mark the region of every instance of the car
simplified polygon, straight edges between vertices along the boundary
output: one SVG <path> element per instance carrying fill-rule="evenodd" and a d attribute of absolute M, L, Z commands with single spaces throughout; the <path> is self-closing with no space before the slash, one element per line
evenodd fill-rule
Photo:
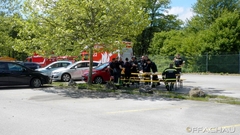
<path fill-rule="evenodd" d="M 104 63 L 94 68 L 92 72 L 92 82 L 97 84 L 101 84 L 106 82 L 110 80 L 110 74 L 108 66 L 109 66 L 109 62 L 105 63 Z M 83 79 L 86 83 L 88 79 L 88 77 L 89 72 L 88 71 L 84 71 L 86 72 L 83 75 Z"/>
<path fill-rule="evenodd" d="M 42 67 L 38 64 L 33 62 L 26 62 L 18 61 L 16 62 L 27 67 L 34 70 L 41 68 Z"/>
<path fill-rule="evenodd" d="M 83 79 L 82 76 L 84 72 L 85 71 L 89 69 L 89 61 L 80 61 L 76 62 L 70 65 L 65 68 L 55 69 L 57 70 L 52 71 L 52 76 L 51 74 L 52 80 L 57 81 L 69 82 L 71 79 L 74 80 L 81 80 Z M 95 67 L 101 64 L 99 63 L 101 62 L 96 61 L 93 61 L 93 67 Z"/>
<path fill-rule="evenodd" d="M 14 62 L 0 61 L 0 86 L 4 86 L 21 85 L 28 85 L 34 88 L 36 88 L 40 87 L 44 84 L 51 84 L 52 81 L 51 80 L 49 76 L 44 75 L 38 71 L 37 71 L 30 69 L 27 67 L 18 63 Z"/>
<path fill-rule="evenodd" d="M 52 71 L 58 69 L 58 68 L 67 67 L 67 66 L 72 64 L 72 62 L 70 61 L 58 61 L 51 63 L 45 67 L 37 69 L 35 70 L 38 71 L 39 71 L 46 75 L 51 77 L 51 75 Z"/>

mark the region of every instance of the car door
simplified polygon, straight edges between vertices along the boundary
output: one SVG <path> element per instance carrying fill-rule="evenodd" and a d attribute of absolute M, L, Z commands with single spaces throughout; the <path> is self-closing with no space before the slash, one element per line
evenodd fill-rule
<path fill-rule="evenodd" d="M 72 73 L 72 78 L 75 79 L 82 79 L 82 76 L 85 70 L 88 69 L 88 63 L 90 62 L 81 62 L 83 63 L 78 63 L 77 66 L 76 64 L 74 68 L 75 68 Z"/>
<path fill-rule="evenodd" d="M 10 85 L 9 80 L 8 82 L 9 78 L 10 72 L 9 72 L 7 64 L 8 63 L 2 62 L 0 64 L 0 86 L 3 85 Z"/>
<path fill-rule="evenodd" d="M 19 64 L 13 63 L 8 63 L 8 66 L 10 74 L 8 80 L 9 78 L 9 82 L 10 84 L 19 85 L 29 85 L 30 83 L 31 77 L 32 79 L 31 74 L 29 74 L 27 69 L 23 66 Z"/>
<path fill-rule="evenodd" d="M 56 63 L 47 68 L 47 73 L 50 77 L 52 71 L 58 69 L 59 68 L 66 67 L 72 63 L 66 62 L 58 62 L 60 63 Z"/>

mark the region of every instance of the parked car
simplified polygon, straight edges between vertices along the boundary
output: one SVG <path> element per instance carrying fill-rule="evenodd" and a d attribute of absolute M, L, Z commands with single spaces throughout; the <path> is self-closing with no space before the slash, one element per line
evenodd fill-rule
<path fill-rule="evenodd" d="M 109 64 L 109 62 L 102 64 L 94 68 L 92 72 L 92 82 L 95 83 L 100 84 L 106 82 L 110 80 L 110 73 L 108 68 Z M 88 71 L 84 71 L 86 72 L 83 75 L 83 79 L 86 83 L 88 79 L 88 77 L 89 72 Z"/>
<path fill-rule="evenodd" d="M 82 76 L 85 71 L 89 69 L 89 61 L 79 61 L 75 63 L 68 66 L 69 67 L 57 69 L 53 71 L 52 70 L 52 75 L 51 75 L 53 80 L 57 81 L 61 81 L 68 82 L 72 79 L 75 80 L 81 80 L 83 79 Z M 101 62 L 94 61 L 93 62 L 93 67 L 95 67 L 101 64 L 99 63 Z"/>
<path fill-rule="evenodd" d="M 16 62 L 27 67 L 33 70 L 35 70 L 40 68 L 42 67 L 38 64 L 33 62 L 26 62 L 18 61 Z"/>
<path fill-rule="evenodd" d="M 51 77 L 51 75 L 52 71 L 63 67 L 67 67 L 69 65 L 73 63 L 70 61 L 57 61 L 52 63 L 51 63 L 45 67 L 43 68 L 35 69 L 38 71 L 42 72 L 43 74 Z"/>
<path fill-rule="evenodd" d="M 35 71 L 28 68 L 27 67 L 15 62 L 6 62 L 0 61 L 0 86 L 4 86 L 21 85 L 29 85 L 32 87 L 36 88 L 41 86 L 44 84 L 50 84 L 51 82 L 51 81 L 50 77 L 47 76 L 42 74 L 38 71 Z"/>

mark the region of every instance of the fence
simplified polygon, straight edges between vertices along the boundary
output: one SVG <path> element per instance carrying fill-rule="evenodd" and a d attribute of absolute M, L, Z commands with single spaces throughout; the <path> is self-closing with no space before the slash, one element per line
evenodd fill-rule
<path fill-rule="evenodd" d="M 196 56 L 188 57 L 186 57 L 182 56 L 182 58 L 185 62 L 185 63 L 182 69 L 183 72 L 202 72 L 221 73 L 240 73 L 240 51 L 239 54 L 232 54 L 212 55 L 208 55 L 210 54 Z M 167 67 L 168 67 L 170 63 L 173 63 L 174 56 L 162 56 L 157 55 L 153 56 L 149 56 L 151 60 L 155 62 L 158 68 L 159 73 L 160 72 L 162 71 Z"/>

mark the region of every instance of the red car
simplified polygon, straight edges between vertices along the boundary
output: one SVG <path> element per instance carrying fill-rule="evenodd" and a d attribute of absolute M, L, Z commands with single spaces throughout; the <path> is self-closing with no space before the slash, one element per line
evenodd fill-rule
<path fill-rule="evenodd" d="M 97 84 L 101 84 L 107 81 L 109 81 L 110 77 L 110 73 L 108 68 L 109 64 L 109 62 L 102 64 L 94 68 L 93 67 L 92 76 L 92 82 Z M 84 73 L 83 76 L 84 79 L 83 79 L 86 83 L 88 79 L 88 77 L 89 71 L 88 73 L 88 71 Z"/>

